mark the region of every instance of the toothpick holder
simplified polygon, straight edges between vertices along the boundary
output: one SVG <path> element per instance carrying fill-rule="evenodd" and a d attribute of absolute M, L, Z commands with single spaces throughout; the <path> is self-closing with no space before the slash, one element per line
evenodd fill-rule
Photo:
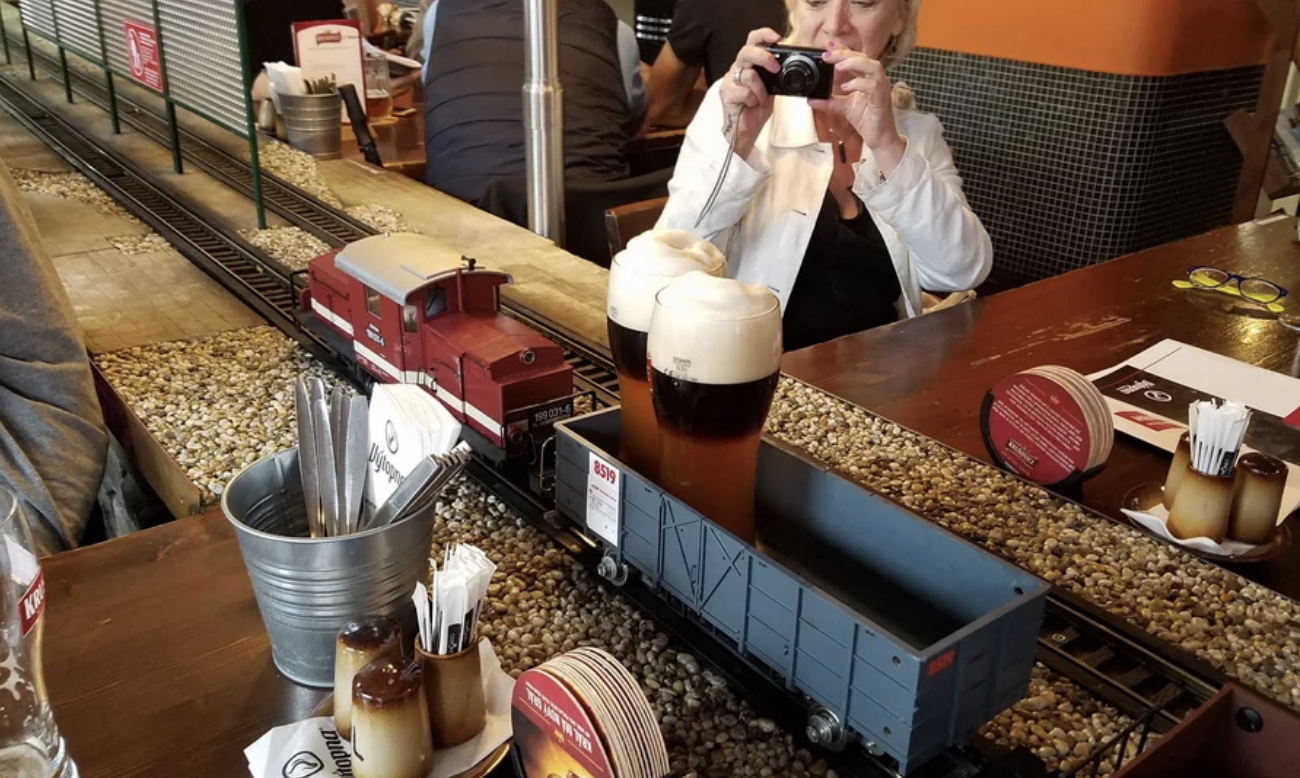
<path fill-rule="evenodd" d="M 481 637 L 468 649 L 452 655 L 435 655 L 424 651 L 417 638 L 415 645 L 415 656 L 421 667 L 434 747 L 439 750 L 460 745 L 477 736 L 486 725 L 486 702 L 484 693 L 480 647 Z"/>

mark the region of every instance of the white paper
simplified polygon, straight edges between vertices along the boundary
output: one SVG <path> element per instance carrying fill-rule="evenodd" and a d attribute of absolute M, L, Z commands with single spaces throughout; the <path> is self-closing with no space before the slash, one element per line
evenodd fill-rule
<path fill-rule="evenodd" d="M 435 454 L 444 455 L 452 449 L 460 437 L 462 426 L 442 403 L 419 386 L 403 384 L 379 384 L 374 387 L 369 407 L 369 436 L 371 442 L 362 512 L 367 519 L 390 497 L 397 486 L 421 460 Z"/>
<path fill-rule="evenodd" d="M 1255 549 L 1256 545 L 1226 539 L 1222 544 L 1206 537 L 1180 539 L 1172 535 L 1167 528 L 1168 510 L 1160 503 L 1144 512 L 1122 509 L 1125 515 L 1137 522 L 1157 536 L 1182 546 L 1224 556 L 1239 556 Z"/>
<path fill-rule="evenodd" d="M 339 737 L 332 717 L 319 717 L 275 728 L 244 750 L 250 772 L 256 778 L 311 778 L 315 776 L 351 775 L 352 750 L 347 740 Z M 515 681 L 501 669 L 499 661 L 489 641 L 480 642 L 480 659 L 482 663 L 487 713 L 486 724 L 478 736 L 459 746 L 434 752 L 434 766 L 426 778 L 449 778 L 475 767 L 512 736 L 510 703 Z"/>
<path fill-rule="evenodd" d="M 598 536 L 615 547 L 619 545 L 620 513 L 621 509 L 620 490 L 620 471 L 598 456 L 594 452 L 590 452 L 587 482 L 587 499 L 586 522 L 588 528 Z"/>
<path fill-rule="evenodd" d="M 1284 419 L 1300 407 L 1300 379 L 1257 367 L 1173 340 L 1164 340 L 1119 364 L 1088 376 L 1093 382 L 1125 364 L 1162 378 Z M 1111 413 L 1116 431 L 1151 444 L 1171 453 L 1176 450 L 1178 442 L 1186 427 L 1168 418 L 1169 428 L 1156 431 L 1118 414 L 1123 413 L 1151 416 L 1148 411 L 1107 396 L 1106 401 Z M 1278 517 L 1279 524 L 1300 506 L 1300 466 L 1286 461 L 1288 475 Z M 1255 450 L 1244 444 L 1239 451 L 1243 455 Z"/>

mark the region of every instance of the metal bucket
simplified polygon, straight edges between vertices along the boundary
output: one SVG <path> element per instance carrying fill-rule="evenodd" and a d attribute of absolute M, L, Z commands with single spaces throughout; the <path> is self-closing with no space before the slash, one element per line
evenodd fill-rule
<path fill-rule="evenodd" d="M 340 96 L 336 93 L 320 95 L 279 95 L 287 139 L 290 145 L 320 158 L 333 159 L 341 157 L 342 143 L 342 105 Z"/>
<path fill-rule="evenodd" d="M 236 530 L 240 548 L 271 643 L 273 660 L 278 669 L 293 681 L 313 687 L 332 687 L 336 633 L 350 620 L 373 613 L 394 616 L 402 625 L 408 638 L 415 634 L 414 609 L 410 599 L 416 581 L 426 574 L 436 513 L 432 505 L 427 511 L 397 523 L 358 534 L 332 538 L 313 539 L 309 537 L 296 448 L 260 460 L 233 477 L 222 496 L 223 511 Z"/>

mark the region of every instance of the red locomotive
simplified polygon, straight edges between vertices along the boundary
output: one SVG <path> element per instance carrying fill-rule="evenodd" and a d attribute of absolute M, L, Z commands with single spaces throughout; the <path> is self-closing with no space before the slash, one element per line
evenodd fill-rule
<path fill-rule="evenodd" d="M 411 234 L 391 234 L 368 237 L 309 261 L 307 287 L 302 293 L 301 306 L 320 326 L 313 326 L 337 350 L 350 357 L 378 381 L 419 384 L 445 404 L 467 430 L 475 431 L 490 445 L 510 456 L 526 452 L 536 430 L 573 415 L 573 373 L 560 347 L 523 324 L 499 313 L 499 286 L 513 281 L 508 274 L 476 267 L 476 262 L 432 238 Z"/>

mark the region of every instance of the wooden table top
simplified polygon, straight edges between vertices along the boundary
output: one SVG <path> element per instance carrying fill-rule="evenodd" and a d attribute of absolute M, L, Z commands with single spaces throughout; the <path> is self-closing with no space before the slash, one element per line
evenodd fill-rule
<path fill-rule="evenodd" d="M 44 649 L 45 674 L 57 723 L 83 776 L 99 778 L 125 778 L 131 776 L 207 776 L 227 778 L 249 775 L 243 750 L 273 726 L 308 718 L 327 692 L 298 686 L 281 675 L 273 665 L 268 641 L 232 528 L 218 510 L 90 547 L 49 557 L 42 562 L 48 588 Z"/>
<path fill-rule="evenodd" d="M 788 354 L 782 368 L 790 375 L 984 461 L 990 461 L 979 431 L 979 411 L 984 394 L 1003 377 L 1039 365 L 1061 365 L 1089 374 L 1117 364 L 1167 337 L 1288 375 L 1300 377 L 1300 335 L 1278 324 L 1272 315 L 1220 293 L 1178 290 L 1170 284 L 1194 265 L 1215 265 L 1241 275 L 1265 277 L 1294 292 L 1288 310 L 1300 313 L 1300 256 L 1294 219 L 1232 227 L 1107 262 L 956 307 Z M 1139 483 L 1163 480 L 1170 462 L 1169 454 L 1119 434 L 1106 469 L 1070 497 L 1106 515 L 1117 518 L 1124 494 Z M 1300 600 L 1300 544 L 1294 544 L 1288 553 L 1269 563 L 1235 568 L 1242 574 Z"/>

